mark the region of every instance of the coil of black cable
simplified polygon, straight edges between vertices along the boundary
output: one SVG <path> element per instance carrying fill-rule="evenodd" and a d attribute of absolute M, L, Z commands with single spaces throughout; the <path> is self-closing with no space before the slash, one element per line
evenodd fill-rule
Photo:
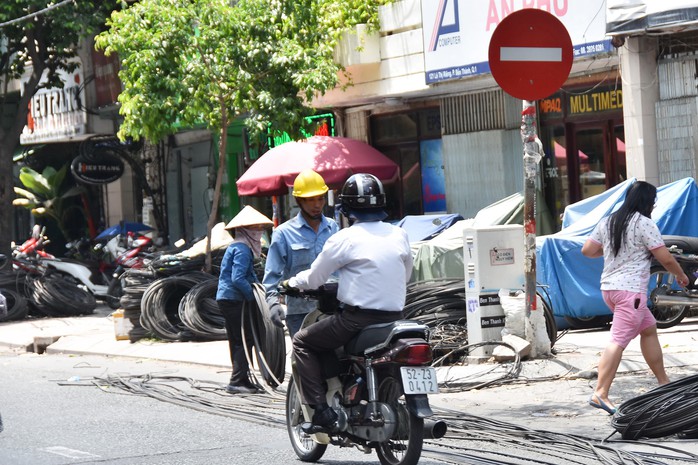
<path fill-rule="evenodd" d="M 32 300 L 37 308 L 43 315 L 52 317 L 63 316 L 76 316 L 89 314 L 93 313 L 96 307 L 96 300 L 94 296 L 76 285 L 72 280 L 64 279 L 61 275 L 49 273 L 39 277 L 28 278 L 27 284 L 31 290 Z"/>
<path fill-rule="evenodd" d="M 415 320 L 427 325 L 432 328 L 441 325 L 461 325 L 466 326 L 466 310 L 465 281 L 461 278 L 443 278 L 414 282 L 409 284 L 407 289 L 406 302 L 403 312 L 405 318 Z M 552 310 L 547 304 L 540 292 L 538 293 L 542 302 L 546 326 L 546 332 L 553 348 L 557 338 L 557 326 Z"/>
<path fill-rule="evenodd" d="M 184 325 L 200 338 L 210 340 L 224 340 L 227 338 L 225 326 L 225 320 L 220 312 L 215 299 L 218 285 L 218 281 L 215 276 L 210 275 L 210 278 L 193 286 L 184 296 L 180 302 L 178 310 L 180 319 Z"/>
<path fill-rule="evenodd" d="M 184 325 L 179 317 L 179 305 L 181 300 L 188 291 L 197 284 L 211 278 L 209 274 L 202 272 L 189 272 L 178 275 L 170 276 L 158 279 L 151 283 L 144 293 L 141 303 L 141 310 L 140 323 L 148 331 L 165 340 L 174 341 L 196 340 L 194 333 Z"/>
<path fill-rule="evenodd" d="M 634 440 L 642 438 L 659 438 L 681 433 L 685 435 L 697 434 L 698 430 L 698 381 L 698 375 L 693 375 L 658 387 L 644 394 L 629 400 L 620 405 L 612 419 L 612 426 L 625 439 Z"/>
<path fill-rule="evenodd" d="M 0 322 L 5 321 L 20 320 L 26 318 L 28 313 L 28 302 L 26 297 L 13 289 L 4 288 L 0 288 L 0 292 L 6 298 L 7 313 L 4 317 L 0 317 Z"/>
<path fill-rule="evenodd" d="M 252 332 L 253 341 L 257 351 L 257 361 L 258 367 L 266 383 L 273 388 L 279 385 L 284 381 L 286 359 L 285 336 L 283 328 L 277 327 L 272 323 L 266 301 L 266 293 L 264 287 L 257 282 L 253 287 L 255 298 L 255 303 L 246 303 L 246 310 L 245 315 L 249 315 L 250 319 L 249 327 Z"/>
<path fill-rule="evenodd" d="M 15 270 L 11 272 L 0 272 L 0 288 L 13 290 L 26 298 L 30 296 L 30 291 L 26 285 L 26 281 L 27 273 L 21 270 Z"/>

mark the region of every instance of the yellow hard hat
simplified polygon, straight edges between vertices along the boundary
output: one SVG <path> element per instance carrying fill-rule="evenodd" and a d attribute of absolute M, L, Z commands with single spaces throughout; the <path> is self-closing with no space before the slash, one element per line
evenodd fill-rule
<path fill-rule="evenodd" d="M 329 189 L 321 175 L 311 169 L 307 169 L 299 173 L 294 182 L 292 196 L 297 197 L 304 198 L 320 196 L 325 194 Z"/>

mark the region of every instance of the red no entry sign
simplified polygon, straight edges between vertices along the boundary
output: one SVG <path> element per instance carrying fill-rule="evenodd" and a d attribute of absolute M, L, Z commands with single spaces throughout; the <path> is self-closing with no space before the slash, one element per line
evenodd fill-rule
<path fill-rule="evenodd" d="M 553 15 L 543 10 L 535 9 L 524 9 L 512 13 L 501 21 L 493 33 L 488 50 L 489 64 L 493 77 L 506 93 L 523 100 L 538 100 L 549 96 L 558 90 L 569 76 L 573 58 L 573 49 L 569 33 L 563 24 Z"/>

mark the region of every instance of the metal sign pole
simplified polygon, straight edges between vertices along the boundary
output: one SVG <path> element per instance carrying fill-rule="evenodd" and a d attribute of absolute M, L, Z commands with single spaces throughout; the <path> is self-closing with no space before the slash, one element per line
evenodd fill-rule
<path fill-rule="evenodd" d="M 537 308 L 536 279 L 536 203 L 535 199 L 537 174 L 542 152 L 542 145 L 536 134 L 536 115 L 535 100 L 547 97 L 559 89 L 569 76 L 573 60 L 573 46 L 567 29 L 556 16 L 543 10 L 525 7 L 506 16 L 493 31 L 488 50 L 488 60 L 493 77 L 506 93 L 523 100 L 521 133 L 524 150 L 523 164 L 524 172 L 524 257 L 526 316 L 530 318 L 531 312 Z"/>
<path fill-rule="evenodd" d="M 535 187 L 542 150 L 541 144 L 536 133 L 536 107 L 534 101 L 523 100 L 521 135 L 524 148 L 523 155 L 524 181 L 524 259 L 526 316 L 530 317 L 532 311 L 537 310 L 536 297 L 536 191 Z"/>

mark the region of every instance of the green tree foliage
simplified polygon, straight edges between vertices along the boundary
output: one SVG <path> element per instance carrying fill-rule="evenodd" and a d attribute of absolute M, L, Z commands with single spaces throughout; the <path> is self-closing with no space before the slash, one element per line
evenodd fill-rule
<path fill-rule="evenodd" d="M 155 142 L 181 128 L 204 124 L 219 135 L 219 166 L 211 212 L 208 223 L 208 236 L 217 219 L 228 125 L 233 118 L 243 116 L 253 139 L 270 128 L 297 136 L 308 127 L 305 117 L 312 113 L 311 106 L 314 97 L 338 86 L 341 67 L 333 61 L 334 47 L 341 31 L 366 20 L 366 4 L 373 6 L 373 18 L 377 18 L 376 7 L 381 1 L 360 2 L 356 0 L 241 0 L 142 0 L 125 10 L 113 13 L 107 22 L 109 29 L 96 37 L 96 45 L 107 53 L 118 53 L 122 63 L 120 77 L 125 88 L 119 97 L 120 112 L 124 119 L 119 131 L 119 137 L 145 138 Z"/>
<path fill-rule="evenodd" d="M 80 40 L 93 34 L 103 23 L 108 14 L 117 7 L 118 2 L 107 0 L 88 0 L 53 2 L 46 0 L 1 0 L 0 5 L 0 91 L 0 219 L 0 252 L 8 253 L 14 230 L 12 202 L 14 198 L 13 162 L 12 157 L 19 144 L 19 138 L 27 121 L 28 105 L 31 99 L 41 87 L 63 87 L 62 83 L 58 77 L 58 70 L 73 71 L 77 65 L 75 61 Z M 13 80 L 22 80 L 22 92 L 10 86 Z M 48 78 L 45 82 L 40 81 L 43 74 Z"/>
<path fill-rule="evenodd" d="M 228 0 L 143 0 L 126 10 L 113 13 L 108 22 L 109 30 L 97 37 L 96 44 L 107 53 L 118 53 L 122 61 L 121 79 L 125 87 L 119 99 L 124 120 L 119 133 L 121 137 L 145 138 L 155 142 L 183 127 L 204 123 L 213 130 L 221 127 L 223 111 L 229 118 L 244 114 L 249 129 L 256 134 L 266 131 L 269 126 L 297 135 L 311 109 L 313 97 L 336 87 L 341 67 L 333 61 L 333 51 L 340 32 L 360 22 L 377 23 L 377 6 L 387 1 L 330 0 L 242 0 L 234 4 Z"/>

